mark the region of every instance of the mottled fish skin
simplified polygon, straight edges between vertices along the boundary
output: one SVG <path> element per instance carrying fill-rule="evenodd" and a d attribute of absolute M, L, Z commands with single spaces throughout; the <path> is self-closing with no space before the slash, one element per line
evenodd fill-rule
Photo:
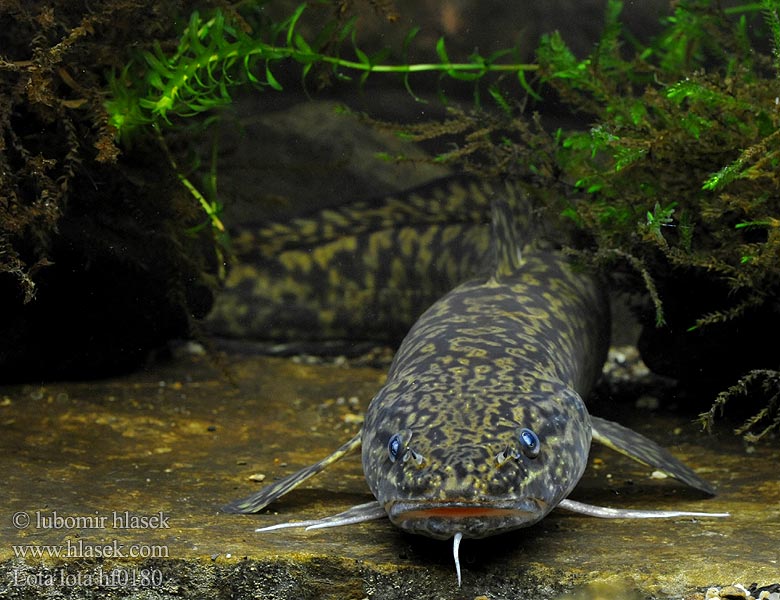
<path fill-rule="evenodd" d="M 609 306 L 603 286 L 591 275 L 571 267 L 560 253 L 538 249 L 520 254 L 509 205 L 515 190 L 510 186 L 493 200 L 494 268 L 492 274 L 470 280 L 445 295 L 420 316 L 400 346 L 389 371 L 387 381 L 369 405 L 362 431 L 329 456 L 223 508 L 226 512 L 257 512 L 344 456 L 362 447 L 363 472 L 377 501 L 357 506 L 335 516 L 310 521 L 282 523 L 257 529 L 263 531 L 300 526 L 311 528 L 334 527 L 388 516 L 395 525 L 411 532 L 442 539 L 453 538 L 453 552 L 460 581 L 458 550 L 461 539 L 490 536 L 536 523 L 555 507 L 605 518 L 664 518 L 682 516 L 728 517 L 728 513 L 621 510 L 588 505 L 566 499 L 586 468 L 591 441 L 598 441 L 710 495 L 715 489 L 652 440 L 615 423 L 589 415 L 583 402 L 600 373 L 608 348 Z"/>
<path fill-rule="evenodd" d="M 435 300 L 488 265 L 490 197 L 496 192 L 493 183 L 455 177 L 436 181 L 406 193 L 319 211 L 287 222 L 267 223 L 257 229 L 245 226 L 233 236 L 234 251 L 237 259 L 205 325 L 210 332 L 221 337 L 267 341 L 370 340 L 398 344 L 416 318 Z"/>
<path fill-rule="evenodd" d="M 522 267 L 507 277 L 469 281 L 450 292 L 423 314 L 403 342 L 390 369 L 387 383 L 368 407 L 363 432 L 363 469 L 370 488 L 397 527 L 436 538 L 449 538 L 461 531 L 464 537 L 481 537 L 529 525 L 541 519 L 572 491 L 585 469 L 591 441 L 591 422 L 583 400 L 599 375 L 608 347 L 609 315 L 607 297 L 591 276 L 573 271 L 559 255 L 553 252 L 524 255 Z M 523 454 L 518 432 L 524 428 L 536 433 L 540 442 L 540 452 L 534 459 Z M 399 432 L 403 443 L 397 461 L 390 460 L 387 441 Z"/>

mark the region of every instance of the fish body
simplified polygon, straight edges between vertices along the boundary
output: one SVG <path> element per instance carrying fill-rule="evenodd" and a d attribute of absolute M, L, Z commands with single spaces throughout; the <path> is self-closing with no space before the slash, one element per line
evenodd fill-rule
<path fill-rule="evenodd" d="M 591 506 L 567 499 L 584 472 L 592 440 L 600 442 L 706 493 L 714 493 L 712 486 L 650 439 L 617 424 L 588 414 L 584 400 L 600 373 L 608 348 L 609 308 L 603 288 L 593 276 L 574 270 L 557 251 L 521 251 L 506 193 L 493 198 L 494 268 L 489 275 L 472 279 L 444 295 L 422 314 L 404 339 L 389 370 L 387 380 L 369 404 L 362 431 L 328 457 L 274 483 L 247 498 L 223 507 L 228 512 L 256 512 L 341 458 L 362 447 L 362 464 L 366 480 L 376 500 L 323 519 L 274 525 L 257 531 L 302 526 L 316 529 L 387 517 L 401 529 L 430 537 L 453 540 L 453 553 L 460 583 L 459 545 L 462 539 L 484 537 L 535 524 L 556 507 L 604 518 L 647 518 L 689 516 L 724 516 L 728 514 L 678 511 L 638 511 Z"/>
<path fill-rule="evenodd" d="M 369 487 L 394 524 L 404 529 L 434 537 L 451 538 L 458 530 L 466 537 L 481 537 L 536 523 L 570 493 L 585 470 L 592 436 L 591 420 L 583 400 L 598 377 L 608 348 L 609 308 L 603 289 L 590 275 L 574 272 L 556 252 L 527 254 L 517 268 L 503 277 L 492 276 L 467 282 L 444 296 L 422 315 L 403 342 L 389 370 L 387 382 L 367 408 L 362 443 L 363 468 Z M 395 434 L 400 444 L 395 461 L 389 454 L 388 444 Z M 523 435 L 539 444 L 537 451 L 527 452 Z"/>
<path fill-rule="evenodd" d="M 337 340 L 380 342 L 397 346 L 419 315 L 438 298 L 485 267 L 484 259 L 490 248 L 490 195 L 494 193 L 494 185 L 472 179 L 449 177 L 397 195 L 357 202 L 302 215 L 288 222 L 245 224 L 232 234 L 235 262 L 205 324 L 211 334 L 227 339 L 249 340 L 266 346 L 275 353 L 277 348 L 317 348 Z"/>

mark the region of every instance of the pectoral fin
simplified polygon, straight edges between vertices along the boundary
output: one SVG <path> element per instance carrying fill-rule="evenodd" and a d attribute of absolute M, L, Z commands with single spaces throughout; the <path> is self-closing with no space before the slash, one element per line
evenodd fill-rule
<path fill-rule="evenodd" d="M 677 459 L 665 449 L 650 439 L 634 431 L 616 423 L 596 417 L 591 416 L 593 436 L 593 440 L 604 445 L 645 465 L 655 468 L 676 479 L 696 489 L 711 495 L 715 495 L 715 488 L 709 483 L 701 478 L 691 469 Z"/>
<path fill-rule="evenodd" d="M 304 481 L 320 472 L 343 457 L 359 449 L 361 445 L 362 430 L 330 455 L 314 464 L 304 468 L 262 489 L 258 492 L 246 498 L 234 501 L 222 507 L 222 512 L 233 513 L 254 513 L 258 512 L 299 485 Z"/>

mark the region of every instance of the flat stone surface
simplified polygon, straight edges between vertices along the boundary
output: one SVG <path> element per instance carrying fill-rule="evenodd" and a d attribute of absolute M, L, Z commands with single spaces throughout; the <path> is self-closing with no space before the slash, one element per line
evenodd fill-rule
<path fill-rule="evenodd" d="M 316 532 L 285 530 L 259 535 L 253 528 L 287 520 L 321 517 L 370 500 L 357 457 L 348 458 L 308 482 L 259 516 L 220 514 L 219 506 L 263 486 L 249 477 L 269 482 L 325 456 L 358 430 L 361 413 L 385 376 L 382 370 L 341 365 L 303 365 L 291 359 L 228 356 L 225 370 L 216 370 L 205 357 L 186 356 L 130 376 L 103 381 L 0 388 L 0 469 L 4 480 L 0 518 L 0 598 L 146 598 L 229 598 L 233 597 L 379 599 L 410 598 L 554 598 L 575 589 L 575 597 L 621 597 L 701 598 L 705 588 L 740 583 L 766 585 L 780 580 L 780 483 L 776 475 L 780 451 L 768 444 L 748 449 L 732 436 L 704 437 L 689 420 L 631 408 L 600 412 L 660 441 L 720 488 L 717 498 L 706 499 L 669 480 L 651 479 L 649 470 L 603 448 L 593 450 L 591 466 L 572 498 L 607 506 L 732 512 L 730 519 L 600 520 L 557 511 L 533 528 L 482 541 L 466 540 L 462 546 L 463 588 L 457 588 L 450 544 L 402 534 L 385 520 Z"/>

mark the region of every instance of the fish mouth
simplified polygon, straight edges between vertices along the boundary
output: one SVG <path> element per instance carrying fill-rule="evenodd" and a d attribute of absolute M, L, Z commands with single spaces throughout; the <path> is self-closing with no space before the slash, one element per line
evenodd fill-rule
<path fill-rule="evenodd" d="M 421 500 L 399 500 L 386 503 L 385 508 L 392 523 L 401 529 L 439 539 L 449 539 L 459 532 L 466 538 L 480 538 L 531 525 L 542 519 L 549 511 L 546 503 L 543 499 L 528 498 L 503 502 L 443 501 Z"/>

